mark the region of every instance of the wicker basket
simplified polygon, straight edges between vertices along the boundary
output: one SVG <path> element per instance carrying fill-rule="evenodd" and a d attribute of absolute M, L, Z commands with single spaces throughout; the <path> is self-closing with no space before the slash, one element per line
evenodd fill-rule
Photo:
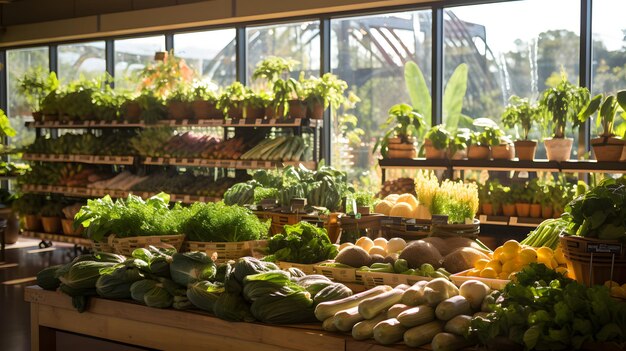
<path fill-rule="evenodd" d="M 316 273 L 325 276 L 330 279 L 337 282 L 345 283 L 364 284 L 362 271 L 359 271 L 355 268 L 343 268 L 327 266 L 323 264 L 316 264 L 314 267 Z"/>
<path fill-rule="evenodd" d="M 304 272 L 305 274 L 310 275 L 315 274 L 315 266 L 320 264 L 319 263 L 311 264 L 305 264 L 295 263 L 283 261 L 278 261 L 277 264 L 282 270 L 286 270 L 290 268 L 297 268 Z"/>
<path fill-rule="evenodd" d="M 420 281 L 429 281 L 434 278 L 429 277 L 414 275 L 402 274 L 364 271 L 362 274 L 365 287 L 369 289 L 382 285 L 387 285 L 393 287 L 403 284 L 406 284 L 411 286 Z"/>
<path fill-rule="evenodd" d="M 146 248 L 149 246 L 166 247 L 170 246 L 174 248 L 179 252 L 182 247 L 185 236 L 183 233 L 178 235 L 148 236 L 142 236 L 122 238 L 118 238 L 114 235 L 109 235 L 108 240 L 108 244 L 112 247 L 114 252 L 121 255 L 130 256 L 135 249 L 140 248 Z"/>
<path fill-rule="evenodd" d="M 575 236 L 567 236 L 563 235 L 560 239 L 561 244 L 564 255 L 567 260 L 568 270 L 575 278 L 580 283 L 590 285 L 602 284 L 608 280 L 612 280 L 621 284 L 626 283 L 626 250 L 620 242 Z"/>
<path fill-rule="evenodd" d="M 449 237 L 463 237 L 473 239 L 477 239 L 480 232 L 480 221 L 475 218 L 473 224 L 432 224 L 431 229 L 431 236 L 446 238 Z"/>
<path fill-rule="evenodd" d="M 97 252 L 113 253 L 114 251 L 113 247 L 106 242 L 102 242 L 94 241 L 92 239 L 92 243 L 91 245 L 92 251 Z"/>
<path fill-rule="evenodd" d="M 186 241 L 184 247 L 184 251 L 197 251 L 204 252 L 211 256 L 215 253 L 217 256 L 216 262 L 225 262 L 229 260 L 235 260 L 242 257 L 249 256 L 259 258 L 263 257 L 268 243 L 267 240 L 251 240 L 253 241 L 233 242 L 208 242 Z"/>

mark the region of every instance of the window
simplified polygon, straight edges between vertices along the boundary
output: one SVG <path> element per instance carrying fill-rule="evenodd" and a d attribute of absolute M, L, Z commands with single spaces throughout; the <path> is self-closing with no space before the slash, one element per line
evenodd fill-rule
<path fill-rule="evenodd" d="M 319 75 L 321 54 L 320 49 L 319 22 L 306 22 L 281 24 L 259 27 L 249 27 L 247 30 L 247 53 L 248 57 L 247 68 L 247 75 L 250 79 L 257 63 L 270 56 L 275 56 L 293 59 L 299 62 L 294 71 L 293 76 L 297 77 L 300 71 L 304 71 L 307 76 L 312 75 Z"/>
<path fill-rule="evenodd" d="M 89 79 L 100 77 L 106 72 L 105 43 L 104 40 L 96 42 L 82 43 L 58 46 L 58 77 L 62 85 L 78 79 L 82 76 Z"/>
<path fill-rule="evenodd" d="M 621 16 L 626 10 L 626 3 L 619 0 L 594 0 L 593 4 L 592 19 L 593 38 L 592 67 L 592 90 L 594 94 L 604 93 L 613 94 L 626 88 L 626 27 L 623 23 Z M 626 123 L 618 116 L 615 121 L 616 135 L 626 136 Z M 597 128 L 592 122 L 592 136 L 601 133 L 601 128 Z"/>
<path fill-rule="evenodd" d="M 331 24 L 331 64 L 332 72 L 348 83 L 349 87 L 361 100 L 354 111 L 348 111 L 358 117 L 358 127 L 364 131 L 361 135 L 355 134 L 355 128 L 348 124 L 342 116 L 333 116 L 332 151 L 332 161 L 334 165 L 352 173 L 349 179 L 360 179 L 361 184 L 379 188 L 380 181 L 370 171 L 376 169 L 378 156 L 371 154 L 377 138 L 382 136 L 381 126 L 387 118 L 387 112 L 391 106 L 400 103 L 411 103 L 405 86 L 404 73 L 404 64 L 410 61 L 417 63 L 424 76 L 429 89 L 431 80 L 431 11 L 414 11 L 379 15 L 332 19 Z"/>
<path fill-rule="evenodd" d="M 7 51 L 7 64 L 8 108 L 6 112 L 11 120 L 11 125 L 17 132 L 15 137 L 11 141 L 12 146 L 21 147 L 34 142 L 35 134 L 34 130 L 25 128 L 23 121 L 32 119 L 31 108 L 23 96 L 17 92 L 17 87 L 18 81 L 30 68 L 41 67 L 45 72 L 49 72 L 49 52 L 47 47 L 38 47 L 36 48 L 20 49 Z"/>
<path fill-rule="evenodd" d="M 225 86 L 230 84 L 236 80 L 236 33 L 235 29 L 218 30 L 179 34 L 174 35 L 174 48 L 176 56 L 184 58 L 188 65 L 193 68 L 201 79 L 214 83 L 218 86 Z"/>
<path fill-rule="evenodd" d="M 136 76 L 147 64 L 154 61 L 155 52 L 165 51 L 165 40 L 164 36 L 155 36 L 153 37 L 147 37 L 117 40 L 114 42 L 115 54 L 115 88 L 134 89 L 137 83 Z"/>

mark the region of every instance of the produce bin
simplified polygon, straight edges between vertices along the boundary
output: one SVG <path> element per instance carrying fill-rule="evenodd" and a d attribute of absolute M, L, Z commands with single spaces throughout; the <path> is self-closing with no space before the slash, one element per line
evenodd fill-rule
<path fill-rule="evenodd" d="M 361 274 L 363 278 L 364 284 L 367 289 L 370 289 L 382 285 L 387 285 L 393 287 L 403 284 L 411 286 L 420 281 L 429 281 L 435 278 L 429 277 L 414 275 L 402 274 L 390 273 L 376 272 L 362 271 Z"/>
<path fill-rule="evenodd" d="M 574 236 L 561 235 L 560 240 L 563 252 L 567 261 L 568 271 L 578 282 L 589 286 L 593 284 L 598 284 L 600 285 L 609 280 L 615 281 L 621 284 L 626 283 L 626 251 L 622 243 L 615 241 L 604 240 Z"/>
<path fill-rule="evenodd" d="M 464 237 L 474 239 L 478 238 L 480 231 L 480 221 L 475 218 L 472 224 L 433 224 L 431 227 L 431 236 L 439 237 L 443 238 L 454 237 Z"/>
<path fill-rule="evenodd" d="M 381 228 L 383 236 L 388 239 L 396 237 L 402 238 L 406 240 L 416 240 L 429 236 L 432 223 L 430 220 L 404 218 L 402 217 L 396 217 L 386 216 L 381 219 Z"/>
<path fill-rule="evenodd" d="M 231 260 L 236 260 L 242 257 L 249 256 L 260 258 L 264 256 L 264 250 L 268 244 L 267 240 L 250 240 L 252 241 L 234 242 L 209 242 L 189 241 L 185 241 L 183 249 L 185 251 L 199 251 L 204 252 L 211 257 L 215 253 L 217 256 L 216 262 L 222 263 Z"/>
<path fill-rule="evenodd" d="M 113 252 L 123 255 L 130 256 L 135 249 L 140 248 L 146 248 L 149 246 L 163 247 L 162 246 L 173 246 L 177 251 L 181 250 L 185 237 L 184 233 L 179 235 L 148 236 L 143 236 L 122 238 L 118 238 L 114 235 L 109 235 L 108 240 L 108 244 L 113 248 Z"/>
<path fill-rule="evenodd" d="M 460 286 L 466 281 L 471 280 L 476 280 L 480 281 L 484 283 L 492 289 L 501 290 L 511 281 L 509 280 L 503 279 L 481 278 L 483 277 L 468 276 L 467 274 L 469 270 L 450 275 L 450 279 L 455 285 Z"/>
<path fill-rule="evenodd" d="M 327 266 L 320 264 L 314 265 L 315 273 L 325 276 L 330 279 L 337 282 L 345 283 L 364 284 L 363 276 L 362 271 L 359 271 L 355 268 L 343 268 Z"/>
<path fill-rule="evenodd" d="M 303 271 L 305 274 L 310 275 L 315 274 L 315 266 L 320 264 L 321 263 L 309 264 L 305 264 L 295 263 L 283 261 L 278 261 L 277 264 L 281 270 L 286 270 L 290 268 L 297 268 Z"/>

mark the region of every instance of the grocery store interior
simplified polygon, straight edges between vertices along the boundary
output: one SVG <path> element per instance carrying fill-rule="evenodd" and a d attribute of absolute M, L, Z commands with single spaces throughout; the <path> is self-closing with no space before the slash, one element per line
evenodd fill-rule
<path fill-rule="evenodd" d="M 0 350 L 303 350 L 607 350 L 626 350 L 626 29 L 624 0 L 336 0 L 332 1 L 177 0 L 0 0 Z"/>

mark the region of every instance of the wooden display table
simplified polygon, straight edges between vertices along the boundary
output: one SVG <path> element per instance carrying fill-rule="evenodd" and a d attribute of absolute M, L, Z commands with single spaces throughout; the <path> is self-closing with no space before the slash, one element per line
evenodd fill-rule
<path fill-rule="evenodd" d="M 325 332 L 320 329 L 321 325 L 312 324 L 308 325 L 278 326 L 253 323 L 234 323 L 225 321 L 201 312 L 151 308 L 134 303 L 96 298 L 91 299 L 87 312 L 79 313 L 72 307 L 70 297 L 59 292 L 46 291 L 34 286 L 25 288 L 25 300 L 31 303 L 31 350 L 56 350 L 56 330 L 70 332 L 138 346 L 162 350 L 210 350 L 214 351 L 227 350 L 284 351 L 298 350 L 307 351 L 331 350 L 362 351 L 378 351 L 409 350 L 403 346 L 387 347 L 370 343 L 356 341 L 347 335 Z"/>

